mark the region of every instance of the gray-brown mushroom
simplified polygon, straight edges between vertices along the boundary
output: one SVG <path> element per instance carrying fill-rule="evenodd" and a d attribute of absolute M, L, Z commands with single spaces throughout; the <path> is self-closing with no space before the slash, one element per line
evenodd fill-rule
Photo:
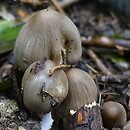
<path fill-rule="evenodd" d="M 121 104 L 117 102 L 111 101 L 107 101 L 109 102 L 105 102 L 102 109 L 102 113 L 103 123 L 104 127 L 109 129 L 110 130 L 114 127 L 116 128 L 121 127 L 123 127 L 125 125 L 127 118 L 126 112 L 125 109 L 122 104 Z"/>
<path fill-rule="evenodd" d="M 63 64 L 67 63 L 69 64 L 73 64 L 79 60 L 81 56 L 82 51 L 81 46 L 81 42 L 80 35 L 76 27 L 72 21 L 66 16 L 49 8 L 40 11 L 34 14 L 30 20 L 22 27 L 16 40 L 14 51 L 14 56 L 15 56 L 18 67 L 22 69 L 23 71 L 32 63 L 45 57 L 49 58 L 49 59 L 54 61 L 57 64 Z"/>
<path fill-rule="evenodd" d="M 68 94 L 64 101 L 53 111 L 52 110 L 52 115 L 55 121 L 54 120 L 54 125 L 57 126 L 59 126 L 59 121 L 61 116 L 63 120 L 63 126 L 64 126 L 66 130 L 69 130 L 71 125 L 70 122 L 71 122 L 71 118 L 70 114 L 73 114 L 70 112 L 74 112 L 76 111 L 83 106 L 91 104 L 96 104 L 97 98 L 97 87 L 94 81 L 88 73 L 84 71 L 77 68 L 72 68 L 66 72 L 67 78 L 68 78 L 69 88 Z"/>
<path fill-rule="evenodd" d="M 49 73 L 50 71 L 55 65 L 56 64 L 52 61 L 47 59 L 43 59 L 45 60 L 42 60 L 35 62 L 28 67 L 24 74 L 22 81 L 23 99 L 24 104 L 25 106 L 30 112 L 39 113 L 39 114 L 44 113 L 44 114 L 49 112 L 63 101 L 67 95 L 68 91 L 68 82 L 67 77 L 64 71 L 60 69 L 56 70 L 50 77 Z"/>
<path fill-rule="evenodd" d="M 64 101 L 60 104 L 59 108 L 57 109 L 61 115 L 65 116 L 69 116 L 70 112 L 70 110 L 74 110 L 75 111 L 79 109 L 81 107 L 85 105 L 87 105 L 97 101 L 97 87 L 94 81 L 89 75 L 88 73 L 84 71 L 77 68 L 72 68 L 66 72 L 67 78 L 68 78 L 69 88 L 68 94 Z"/>

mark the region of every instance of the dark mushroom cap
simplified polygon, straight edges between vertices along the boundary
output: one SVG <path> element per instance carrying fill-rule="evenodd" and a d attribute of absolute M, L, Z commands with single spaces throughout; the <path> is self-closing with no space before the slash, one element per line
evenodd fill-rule
<path fill-rule="evenodd" d="M 66 72 L 66 73 L 68 80 L 69 85 L 69 89 L 67 97 L 65 99 L 60 105 L 57 109 L 57 111 L 63 115 L 64 116 L 68 116 L 70 114 L 70 110 L 74 110 L 75 111 L 79 109 L 81 107 L 85 105 L 87 105 L 93 103 L 95 101 L 97 101 L 97 87 L 94 81 L 89 75 L 88 73 L 84 71 L 77 68 L 73 68 Z"/>
<path fill-rule="evenodd" d="M 55 64 L 53 61 L 49 60 L 45 61 L 42 60 L 40 61 L 35 62 L 29 66 L 25 72 L 22 80 L 23 98 L 24 104 L 27 109 L 32 112 L 39 113 L 46 113 L 50 112 L 53 108 L 60 104 L 65 98 L 67 96 L 68 90 L 68 81 L 66 75 L 63 70 L 60 69 L 55 71 L 50 77 L 49 74 L 49 70 L 55 66 Z"/>
<path fill-rule="evenodd" d="M 102 115 L 104 127 L 111 129 L 111 128 L 116 127 L 116 128 L 121 127 L 126 123 L 126 119 L 127 119 L 125 108 L 120 103 L 111 101 L 107 101 L 109 102 L 105 102 L 102 108 Z"/>

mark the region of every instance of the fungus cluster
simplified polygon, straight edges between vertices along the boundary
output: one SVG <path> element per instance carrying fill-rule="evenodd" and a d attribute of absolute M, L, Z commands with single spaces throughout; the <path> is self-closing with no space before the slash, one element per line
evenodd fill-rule
<path fill-rule="evenodd" d="M 83 106 L 97 101 L 97 87 L 95 83 L 88 73 L 84 71 L 77 68 L 72 68 L 71 66 L 77 62 L 80 58 L 82 53 L 82 49 L 80 35 L 77 28 L 71 20 L 67 17 L 49 8 L 48 9 L 42 10 L 34 14 L 30 20 L 25 24 L 19 33 L 18 38 L 17 36 L 15 47 L 13 52 L 16 59 L 17 68 L 18 66 L 24 74 L 22 80 L 23 100 L 25 106 L 30 112 L 38 114 L 45 114 L 51 112 L 57 119 L 56 112 L 69 121 L 70 110 L 76 111 Z M 111 130 L 114 127 L 123 127 L 123 130 L 128 130 L 130 126 L 128 122 L 125 126 L 126 120 L 126 112 L 124 107 L 120 104 L 115 102 L 110 101 L 103 104 L 102 114 L 104 126 Z M 66 71 L 61 68 L 65 67 L 71 67 L 67 71 Z"/>
<path fill-rule="evenodd" d="M 36 13 L 33 15 L 31 19 L 25 24 L 19 33 L 18 37 L 17 37 L 15 46 L 14 50 L 14 54 L 16 61 L 17 67 L 21 69 L 24 73 L 22 81 L 23 101 L 26 108 L 31 112 L 38 114 L 45 114 L 53 110 L 53 108 L 57 107 L 61 115 L 69 114 L 70 109 L 77 110 L 81 107 L 86 104 L 92 103 L 92 102 L 97 100 L 97 89 L 96 85 L 91 77 L 84 71 L 75 68 L 71 68 L 67 71 L 62 70 L 62 67 L 70 67 L 77 62 L 80 58 L 82 53 L 82 49 L 80 35 L 77 28 L 71 20 L 65 16 L 49 8 Z M 65 113 L 63 112 L 65 109 Z"/>
<path fill-rule="evenodd" d="M 92 78 L 85 72 L 81 70 L 73 68 L 69 70 L 65 73 L 61 68 L 64 66 L 66 67 L 69 63 L 69 67 L 77 62 L 80 58 L 82 53 L 82 49 L 80 35 L 77 28 L 71 20 L 67 17 L 60 13 L 48 8 L 44 10 L 40 11 L 33 15 L 31 19 L 26 23 L 20 31 L 18 36 L 16 40 L 14 51 L 14 55 L 16 59 L 17 66 L 24 72 L 25 70 L 22 81 L 23 99 L 24 104 L 27 109 L 32 112 L 39 113 L 47 113 L 51 111 L 55 107 L 61 105 L 61 109 L 65 104 L 68 104 L 66 110 L 72 109 L 76 110 L 86 104 L 91 103 L 97 99 L 97 88 Z M 67 103 L 60 104 L 66 97 Z M 76 103 L 73 102 L 78 95 Z M 70 103 L 72 103 L 72 107 L 68 108 Z M 61 67 L 55 67 L 60 65 Z"/>

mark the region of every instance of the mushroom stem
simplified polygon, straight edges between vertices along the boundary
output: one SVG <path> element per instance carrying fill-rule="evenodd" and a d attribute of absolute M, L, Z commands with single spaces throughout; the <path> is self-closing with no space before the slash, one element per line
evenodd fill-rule
<path fill-rule="evenodd" d="M 42 119 L 40 123 L 41 123 L 41 126 L 42 130 L 48 130 L 52 127 L 53 121 L 51 114 L 51 112 L 48 113 L 42 116 Z"/>
<path fill-rule="evenodd" d="M 57 69 L 68 68 L 72 68 L 74 66 L 72 65 L 67 65 L 63 64 L 61 65 L 62 64 L 58 65 L 49 70 L 49 76 L 51 76 Z"/>

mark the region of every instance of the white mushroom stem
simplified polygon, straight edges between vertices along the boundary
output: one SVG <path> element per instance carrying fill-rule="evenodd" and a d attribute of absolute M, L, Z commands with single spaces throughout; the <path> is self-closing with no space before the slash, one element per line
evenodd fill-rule
<path fill-rule="evenodd" d="M 41 130 L 50 130 L 53 123 L 53 119 L 52 118 L 51 113 L 52 112 L 48 113 L 42 116 L 42 121 L 40 122 L 41 124 Z"/>

